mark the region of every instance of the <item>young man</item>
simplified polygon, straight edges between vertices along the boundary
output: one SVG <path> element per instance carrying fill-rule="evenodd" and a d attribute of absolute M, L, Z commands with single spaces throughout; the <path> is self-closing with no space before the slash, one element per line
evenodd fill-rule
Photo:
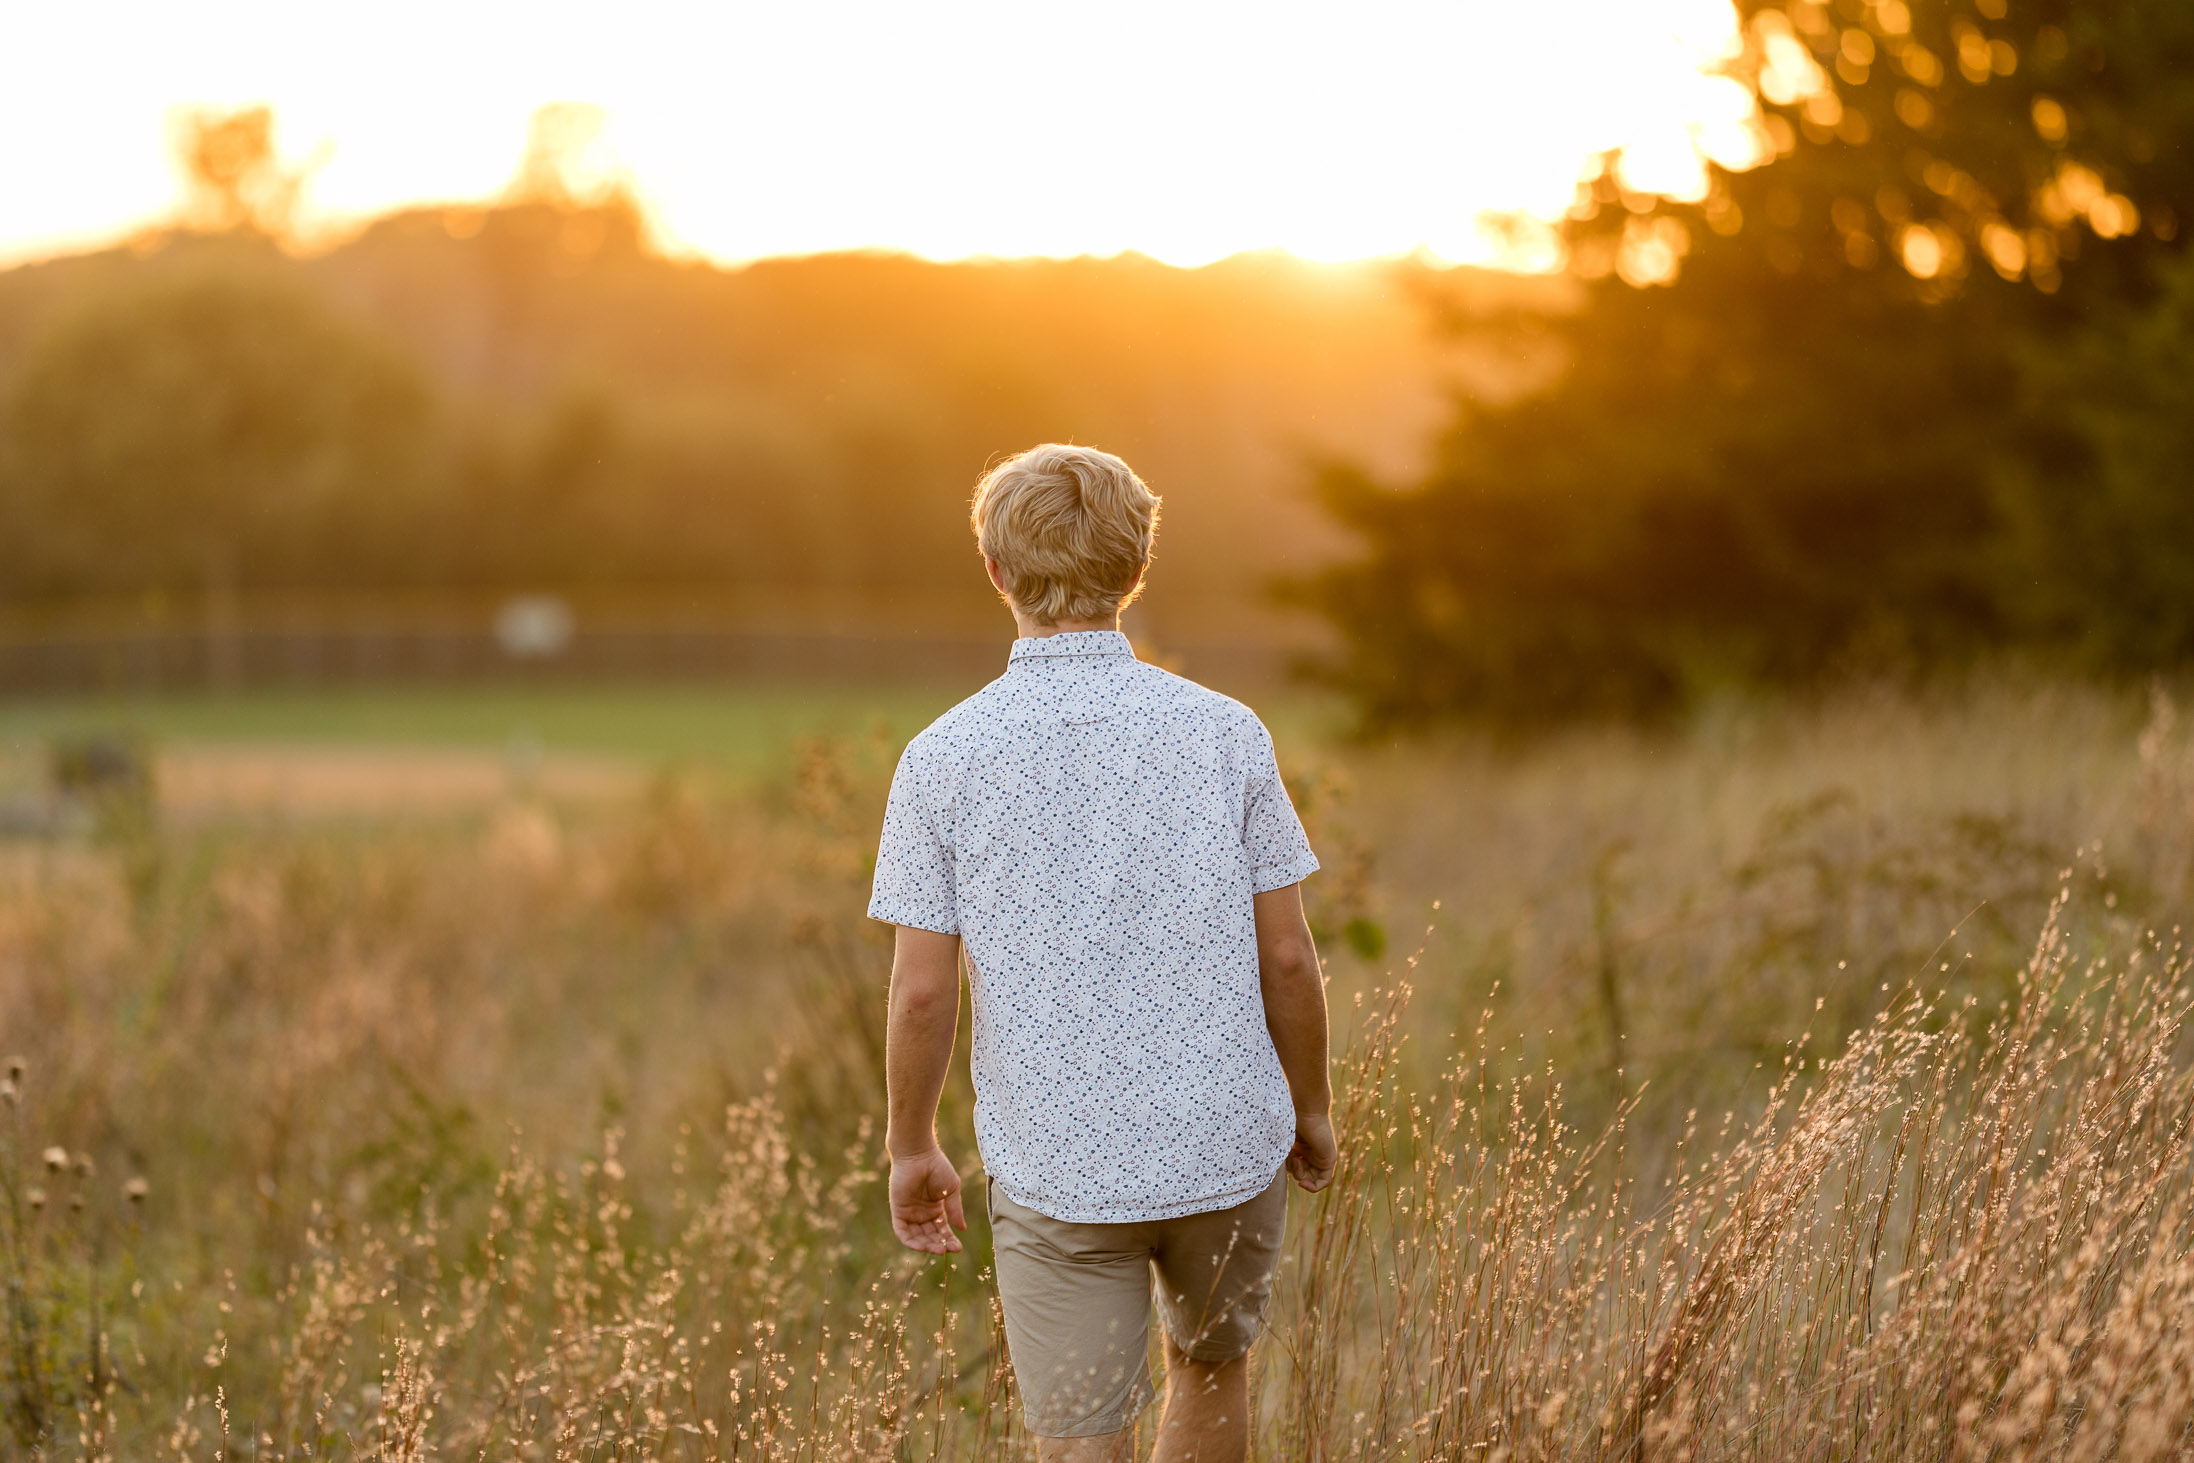
<path fill-rule="evenodd" d="M 1143 583 L 1159 502 L 1122 460 L 1090 449 L 1045 444 L 992 469 L 976 488 L 972 520 L 988 572 L 1020 630 L 1004 676 L 939 719 L 908 746 L 894 777 L 868 914 L 897 926 L 888 1025 L 890 1200 L 896 1234 L 917 1251 L 957 1253 L 965 1224 L 959 1171 L 936 1143 L 934 1119 L 955 1039 L 960 952 L 967 954 L 976 1110 L 1009 1353 L 1043 1459 L 1119 1463 L 1151 1393 L 1145 1361 L 1153 1285 L 1164 1334 L 1166 1390 L 1153 1463 L 1233 1463 L 1247 1456 L 1247 1355 L 1269 1297 L 1286 1210 L 1284 1171 L 1313 1192 L 1334 1175 L 1324 987 L 1298 884 L 1318 867 L 1278 774 L 1267 730 L 1245 706 L 1136 659 L 1117 619 Z"/>

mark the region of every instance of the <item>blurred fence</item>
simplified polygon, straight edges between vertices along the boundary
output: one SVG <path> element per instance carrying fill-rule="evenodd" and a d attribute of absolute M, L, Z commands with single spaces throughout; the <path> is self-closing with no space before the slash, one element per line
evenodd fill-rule
<path fill-rule="evenodd" d="M 710 625 L 577 626 L 555 651 L 515 655 L 491 625 L 275 625 L 224 632 L 168 627 L 0 633 L 0 696 L 369 684 L 619 680 L 721 680 L 981 683 L 1003 671 L 1007 650 L 1005 635 L 763 630 Z M 1261 645 L 1167 646 L 1162 662 L 1187 674 L 1230 683 L 1259 683 L 1278 678 L 1285 671 L 1285 652 Z"/>

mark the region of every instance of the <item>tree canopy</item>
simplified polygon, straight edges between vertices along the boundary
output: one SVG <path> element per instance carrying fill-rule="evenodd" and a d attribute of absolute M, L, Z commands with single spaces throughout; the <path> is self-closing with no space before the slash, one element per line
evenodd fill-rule
<path fill-rule="evenodd" d="M 0 537 L 0 572 L 18 593 L 192 591 L 210 583 L 341 584 L 417 578 L 417 566 L 434 555 L 430 515 L 438 427 L 435 398 L 419 373 L 387 346 L 339 318 L 311 295 L 258 272 L 214 268 L 157 279 L 91 301 L 56 322 L 33 348 L 5 401 L 12 460 L 0 508 L 12 520 Z"/>
<path fill-rule="evenodd" d="M 1346 646 L 1328 670 L 1379 721 L 1462 714 L 1521 720 L 1670 712 L 1718 682 L 1791 683 L 1845 666 L 1932 666 L 2015 647 L 2115 672 L 2175 664 L 2194 654 L 2194 501 L 2188 467 L 2194 280 L 2180 226 L 2194 211 L 2194 9 L 2174 0 L 1750 0 L 1732 73 L 1759 97 L 1758 165 L 1710 167 L 1704 196 L 1679 202 L 1629 188 L 1617 156 L 1581 184 L 1561 236 L 1586 304 L 1553 328 L 1564 364 L 1550 387 L 1517 402 L 1461 402 L 1430 474 L 1399 491 L 1346 469 L 1327 474 L 1326 502 L 1360 536 L 1363 554 L 1308 586 Z"/>

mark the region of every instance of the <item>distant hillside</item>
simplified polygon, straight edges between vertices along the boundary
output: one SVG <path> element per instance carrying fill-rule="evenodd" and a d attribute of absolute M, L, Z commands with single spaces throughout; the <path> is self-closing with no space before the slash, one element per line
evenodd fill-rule
<path fill-rule="evenodd" d="M 894 255 L 815 256 L 727 269 L 650 254 L 625 213 L 527 206 L 392 215 L 327 255 L 300 261 L 246 239 L 185 236 L 0 273 L 1 598 L 17 607 L 325 596 L 454 595 L 544 587 L 593 598 L 676 601 L 749 622 L 803 617 L 961 628 L 992 612 L 970 559 L 963 502 L 985 460 L 1043 439 L 1088 441 L 1128 456 L 1165 498 L 1165 527 L 1141 626 L 1157 639 L 1292 639 L 1265 592 L 1271 580 L 1331 556 L 1338 540 L 1303 490 L 1311 457 L 1333 453 L 1397 475 L 1416 465 L 1456 383 L 1498 394 L 1505 378 L 1495 355 L 1438 340 L 1421 297 L 1428 287 L 1469 304 L 1552 300 L 1550 282 L 1392 266 L 1329 267 L 1258 255 L 1184 271 L 1138 257 L 938 265 Z"/>

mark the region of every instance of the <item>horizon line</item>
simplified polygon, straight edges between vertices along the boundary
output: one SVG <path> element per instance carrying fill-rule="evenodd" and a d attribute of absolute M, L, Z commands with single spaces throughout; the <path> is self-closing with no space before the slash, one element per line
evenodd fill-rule
<path fill-rule="evenodd" d="M 1098 248 L 1067 252 L 933 254 L 911 246 L 875 242 L 729 257 L 664 237 L 642 200 L 627 194 L 643 221 L 643 252 L 664 262 L 701 264 L 730 273 L 760 264 L 807 259 L 863 257 L 906 259 L 942 267 L 1140 260 L 1185 273 L 1254 258 L 1282 259 L 1305 267 L 1345 270 L 1414 264 L 1441 272 L 1469 270 L 1528 278 L 1552 278 L 1565 272 L 1562 260 L 1536 264 L 1518 250 L 1494 251 L 1482 258 L 1458 259 L 1440 255 L 1422 241 L 1408 249 L 1338 258 L 1303 254 L 1282 244 L 1249 245 L 1191 263 L 1131 245 L 1107 252 Z M 581 213 L 611 204 L 613 196 L 567 201 L 519 198 L 419 200 L 367 215 L 317 222 L 287 237 L 260 232 L 281 254 L 303 262 L 332 255 L 354 244 L 382 224 L 407 217 L 439 215 L 446 220 L 542 205 Z M 0 250 L 0 274 L 116 253 L 153 253 L 180 239 L 247 235 L 249 228 L 225 230 L 196 229 L 187 220 L 171 217 L 140 221 L 122 229 L 37 243 L 21 250 Z M 1499 210 L 1483 210 L 1481 219 L 1514 217 Z M 451 240 L 462 243 L 471 232 L 451 229 Z"/>

